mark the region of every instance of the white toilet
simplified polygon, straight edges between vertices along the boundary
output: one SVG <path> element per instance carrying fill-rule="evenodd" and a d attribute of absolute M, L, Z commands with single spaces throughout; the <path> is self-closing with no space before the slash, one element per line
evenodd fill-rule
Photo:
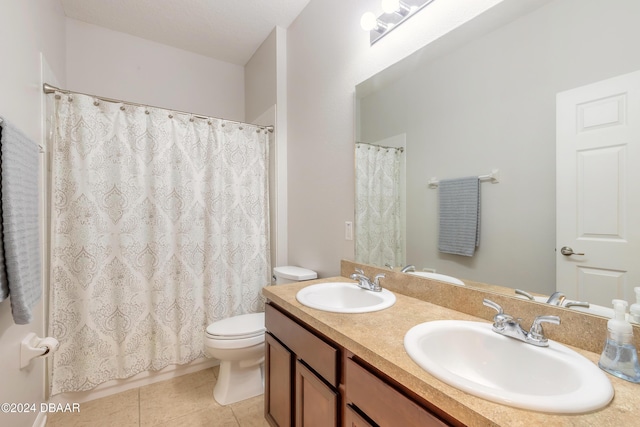
<path fill-rule="evenodd" d="M 204 344 L 208 354 L 220 361 L 219 375 L 213 392 L 215 400 L 222 405 L 227 405 L 259 395 L 264 392 L 263 371 L 262 367 L 264 360 L 264 313 L 253 313 L 230 317 L 210 324 L 206 329 Z M 316 279 L 317 273 L 307 269 L 291 266 L 273 268 L 275 284 L 281 284 Z"/>

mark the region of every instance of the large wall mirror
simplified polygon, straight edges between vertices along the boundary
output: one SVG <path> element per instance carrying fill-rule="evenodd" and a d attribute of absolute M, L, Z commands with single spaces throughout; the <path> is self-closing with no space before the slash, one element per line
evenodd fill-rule
<path fill-rule="evenodd" d="M 507 0 L 436 42 L 357 86 L 356 186 L 370 179 L 363 174 L 373 161 L 386 165 L 383 173 L 377 172 L 383 191 L 372 204 L 361 189 L 356 190 L 356 261 L 397 267 L 406 264 L 463 279 L 548 295 L 562 288 L 569 298 L 609 306 L 612 295 L 634 302 L 633 286 L 640 286 L 640 273 L 626 271 L 626 267 L 585 269 L 589 256 L 564 256 L 559 253 L 562 243 L 556 240 L 565 230 L 556 230 L 557 208 L 566 196 L 557 193 L 556 152 L 558 95 L 640 70 L 637 42 L 640 38 L 640 2 L 636 0 Z M 500 174 L 500 182 L 481 181 L 480 241 L 473 257 L 444 254 L 438 251 L 438 189 L 427 185 L 432 176 L 441 179 L 490 174 L 496 168 Z M 602 194 L 614 195 L 589 201 L 596 209 L 590 219 L 609 218 L 620 229 L 597 231 L 582 240 L 637 240 L 640 216 L 630 217 L 618 212 L 619 204 L 639 205 L 630 188 L 620 183 L 616 192 L 605 186 Z M 591 187 L 599 187 L 602 178 L 640 168 L 640 159 L 632 160 L 630 150 L 608 156 L 609 165 L 598 164 L 602 156 L 595 156 L 582 172 Z M 365 257 L 363 247 L 374 245 L 377 232 L 392 225 L 357 207 L 364 204 L 396 209 L 398 230 L 382 244 L 387 255 L 376 260 Z M 637 100 L 623 96 L 615 104 L 604 103 L 599 114 L 624 116 Z M 558 284 L 555 276 L 561 262 L 582 277 Z M 637 127 L 634 117 L 616 117 L 622 128 Z M 596 118 L 595 134 L 613 122 Z M 579 240 L 566 243 L 578 253 L 583 249 Z M 382 150 L 386 156 L 367 156 L 361 151 Z M 517 3 L 527 7 L 515 13 L 512 7 Z M 631 256 L 640 261 L 640 245 Z M 575 123 L 575 117 L 558 119 Z M 640 137 L 630 144 L 640 145 Z M 595 98 L 589 105 L 600 105 Z"/>

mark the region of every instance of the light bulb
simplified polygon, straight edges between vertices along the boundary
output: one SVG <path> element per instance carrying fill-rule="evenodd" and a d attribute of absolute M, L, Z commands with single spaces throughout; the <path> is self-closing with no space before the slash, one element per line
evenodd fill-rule
<path fill-rule="evenodd" d="M 377 19 L 374 13 L 372 12 L 366 12 L 366 13 L 362 15 L 360 23 L 361 23 L 361 27 L 366 31 L 370 31 L 377 27 Z"/>
<path fill-rule="evenodd" d="M 382 9 L 383 11 L 388 14 L 393 13 L 399 9 L 400 7 L 400 0 L 382 0 L 382 5 L 381 3 Z"/>

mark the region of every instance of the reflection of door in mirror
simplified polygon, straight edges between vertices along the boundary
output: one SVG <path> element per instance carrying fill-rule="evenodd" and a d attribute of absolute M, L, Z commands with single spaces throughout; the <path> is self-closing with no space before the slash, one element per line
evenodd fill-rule
<path fill-rule="evenodd" d="M 405 265 L 406 259 L 405 251 L 406 233 L 406 213 L 405 156 L 406 134 L 401 134 L 372 143 L 357 143 L 355 150 L 355 178 L 356 184 L 355 207 L 355 232 L 356 236 L 355 257 L 357 262 L 380 266 L 388 265 L 393 266 Z"/>
<path fill-rule="evenodd" d="M 633 287 L 640 285 L 640 268 L 637 257 L 640 249 L 640 170 L 637 166 L 640 162 L 640 70 L 560 93 L 557 97 L 557 246 L 557 290 L 580 300 L 609 307 L 613 298 L 635 300 Z M 560 250 L 565 246 L 572 249 Z"/>
<path fill-rule="evenodd" d="M 521 289 L 550 296 L 556 289 L 556 251 L 565 246 L 590 254 L 579 245 L 565 241 L 556 247 L 556 94 L 574 88 L 640 69 L 640 55 L 632 54 L 640 37 L 640 1 L 628 0 L 589 1 L 577 0 L 537 1 L 531 2 L 505 1 L 493 7 L 492 11 L 527 3 L 538 7 L 509 20 L 485 33 L 475 32 L 482 23 L 482 16 L 386 70 L 359 84 L 356 89 L 357 140 L 371 142 L 402 133 L 407 134 L 407 222 L 406 261 L 420 269 L 427 267 L 464 280 Z M 501 185 L 482 185 L 482 246 L 472 258 L 438 253 L 435 238 L 438 234 L 438 191 L 429 190 L 426 185 L 431 177 L 448 178 L 485 174 L 496 167 L 500 169 Z M 566 263 L 577 263 L 579 257 L 569 256 L 560 259 Z M 491 14 L 483 14 L 489 23 Z"/>

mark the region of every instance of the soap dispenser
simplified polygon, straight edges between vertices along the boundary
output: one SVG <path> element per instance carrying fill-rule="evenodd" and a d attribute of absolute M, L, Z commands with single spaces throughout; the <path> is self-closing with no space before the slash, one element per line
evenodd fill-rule
<path fill-rule="evenodd" d="M 614 309 L 614 317 L 608 321 L 607 328 L 608 328 L 605 346 L 599 361 L 598 366 L 605 371 L 619 378 L 635 383 L 640 383 L 640 365 L 638 361 L 637 351 L 633 342 L 633 329 L 630 323 L 625 319 L 626 309 L 628 305 L 627 301 L 614 299 L 612 302 Z"/>
<path fill-rule="evenodd" d="M 635 323 L 640 324 L 640 287 L 635 287 L 634 289 L 636 297 L 636 303 L 632 304 L 630 308 L 630 320 Z"/>

